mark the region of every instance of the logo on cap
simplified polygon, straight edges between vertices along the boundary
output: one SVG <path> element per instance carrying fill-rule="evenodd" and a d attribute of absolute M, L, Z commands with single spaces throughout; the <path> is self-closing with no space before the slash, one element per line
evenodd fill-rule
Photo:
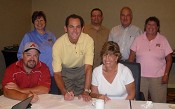
<path fill-rule="evenodd" d="M 25 52 L 31 49 L 36 49 L 40 54 L 40 51 L 38 45 L 33 42 L 29 42 L 25 44 L 27 45 L 24 46 L 23 52 Z"/>

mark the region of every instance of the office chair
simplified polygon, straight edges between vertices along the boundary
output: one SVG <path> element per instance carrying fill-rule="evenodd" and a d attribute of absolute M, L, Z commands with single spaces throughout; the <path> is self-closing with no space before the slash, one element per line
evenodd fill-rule
<path fill-rule="evenodd" d="M 131 71 L 133 75 L 135 82 L 136 90 L 136 94 L 135 99 L 138 100 L 145 100 L 144 96 L 142 92 L 140 92 L 140 86 L 141 72 L 141 68 L 140 63 L 130 62 L 122 61 L 118 62 L 128 67 Z"/>
<path fill-rule="evenodd" d="M 5 60 L 6 68 L 13 63 L 17 61 L 18 61 L 17 56 L 17 51 L 11 51 L 5 50 L 1 50 L 1 51 L 3 55 Z"/>

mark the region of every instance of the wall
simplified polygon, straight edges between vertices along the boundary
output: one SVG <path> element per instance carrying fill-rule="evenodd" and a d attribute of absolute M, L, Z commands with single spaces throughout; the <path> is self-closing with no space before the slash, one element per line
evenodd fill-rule
<path fill-rule="evenodd" d="M 133 24 L 134 24 L 143 29 L 145 20 L 149 17 L 151 16 L 155 16 L 159 18 L 160 22 L 160 30 L 162 34 L 166 36 L 172 48 L 175 49 L 175 31 L 174 33 L 175 17 L 174 11 L 175 9 L 175 0 L 145 0 L 147 1 L 141 0 L 66 0 L 51 0 L 53 1 L 47 0 L 33 0 L 32 5 L 32 11 L 37 10 L 42 10 L 46 13 L 48 21 L 47 26 L 47 28 L 51 31 L 56 34 L 57 37 L 60 37 L 64 32 L 63 25 L 64 27 L 65 18 L 69 15 L 74 13 L 80 15 L 84 18 L 85 22 L 88 23 L 90 22 L 90 11 L 94 8 L 99 7 L 97 8 L 103 9 L 102 10 L 104 14 L 104 19 L 103 24 L 110 29 L 116 25 L 120 24 L 119 17 L 120 9 L 124 6 L 128 6 L 132 8 L 134 17 L 133 20 Z M 169 86 L 170 87 L 175 87 L 175 66 L 174 63 L 171 71 L 170 73 Z"/>
<path fill-rule="evenodd" d="M 64 33 L 64 29 L 63 29 L 65 18 L 69 15 L 73 13 L 81 15 L 84 19 L 86 23 L 90 23 L 90 12 L 93 8 L 97 7 L 103 10 L 104 16 L 104 20 L 103 24 L 110 29 L 114 26 L 120 24 L 119 18 L 119 14 L 120 10 L 123 6 L 128 6 L 132 8 L 134 16 L 133 23 L 134 24 L 143 29 L 145 19 L 151 16 L 156 16 L 160 19 L 161 23 L 161 27 L 160 29 L 162 34 L 166 36 L 172 47 L 175 48 L 175 34 L 173 26 L 175 25 L 175 16 L 174 12 L 175 8 L 175 0 L 145 0 L 147 1 L 141 0 L 0 0 L 0 38 L 1 38 L 0 43 L 0 49 L 2 50 L 4 46 L 12 45 L 15 44 L 19 44 L 25 32 L 30 30 L 34 27 L 31 23 L 31 15 L 34 10 L 42 10 L 46 13 L 48 22 L 47 25 L 47 29 L 54 33 L 58 38 Z M 5 68 L 4 59 L 1 52 L 0 54 L 0 81 Z M 175 74 L 174 69 L 171 73 L 173 78 L 174 78 Z M 175 79 L 172 79 L 172 83 L 175 83 Z"/>
<path fill-rule="evenodd" d="M 167 37 L 173 49 L 174 47 L 175 49 L 175 34 L 173 26 L 175 25 L 175 14 L 173 14 L 175 9 L 175 1 L 173 0 L 149 0 L 145 1 L 141 0 L 82 0 L 52 0 L 53 1 L 45 0 L 33 0 L 32 5 L 32 11 L 37 10 L 42 10 L 46 13 L 48 21 L 47 26 L 47 28 L 51 31 L 56 34 L 57 37 L 59 37 L 64 33 L 64 29 L 63 29 L 65 18 L 69 15 L 73 13 L 81 15 L 84 19 L 86 23 L 90 23 L 90 12 L 93 8 L 97 7 L 103 10 L 104 16 L 104 20 L 103 24 L 110 29 L 114 26 L 120 24 L 119 18 L 119 14 L 120 10 L 123 6 L 128 6 L 132 8 L 134 16 L 133 23 L 143 29 L 144 23 L 146 19 L 147 18 L 151 16 L 156 16 L 160 19 L 161 27 L 160 26 L 161 33 Z"/>
<path fill-rule="evenodd" d="M 3 47 L 15 44 L 19 44 L 25 32 L 30 30 L 31 28 L 31 23 L 30 19 L 32 7 L 32 1 L 28 0 L 0 0 L 0 48 L 2 51 Z M 5 65 L 4 58 L 1 52 L 0 53 L 0 84 L 3 76 L 3 73 L 5 69 Z"/>

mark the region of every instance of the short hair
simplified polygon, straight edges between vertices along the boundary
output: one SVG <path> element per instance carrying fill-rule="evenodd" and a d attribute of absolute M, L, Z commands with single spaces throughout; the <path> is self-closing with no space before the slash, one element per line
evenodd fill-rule
<path fill-rule="evenodd" d="M 78 15 L 74 14 L 69 15 L 66 19 L 65 24 L 65 25 L 67 28 L 69 24 L 69 20 L 70 18 L 77 19 L 78 18 L 79 19 L 81 24 L 81 29 L 84 25 L 84 21 L 82 17 Z"/>
<path fill-rule="evenodd" d="M 45 22 L 47 22 L 46 17 L 46 16 L 43 11 L 34 11 L 32 17 L 32 22 L 34 25 L 34 21 L 39 17 L 39 18 L 42 17 L 43 17 Z"/>
<path fill-rule="evenodd" d="M 147 18 L 145 22 L 144 31 L 146 31 L 146 25 L 147 25 L 149 21 L 153 21 L 157 24 L 158 28 L 158 31 L 156 32 L 160 32 L 160 22 L 158 18 L 154 16 Z"/>
<path fill-rule="evenodd" d="M 120 15 L 124 9 L 126 9 L 130 11 L 132 18 L 133 16 L 132 11 L 130 7 L 123 7 L 120 11 Z"/>
<path fill-rule="evenodd" d="M 102 16 L 103 16 L 103 14 L 102 10 L 98 8 L 95 8 L 91 10 L 91 15 L 92 17 L 92 12 L 95 11 L 100 11 Z"/>
<path fill-rule="evenodd" d="M 106 42 L 105 42 L 103 46 L 100 54 L 101 58 L 102 58 L 104 54 L 110 54 L 111 53 L 118 57 L 118 61 L 119 60 L 121 59 L 121 55 L 119 46 L 116 42 L 110 41 Z"/>

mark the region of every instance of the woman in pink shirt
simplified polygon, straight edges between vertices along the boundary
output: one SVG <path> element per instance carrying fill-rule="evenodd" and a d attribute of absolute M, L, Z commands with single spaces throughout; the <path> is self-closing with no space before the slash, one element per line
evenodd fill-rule
<path fill-rule="evenodd" d="M 159 33 L 160 31 L 160 26 L 159 19 L 155 17 L 149 17 L 145 22 L 145 26 L 144 30 L 145 32 L 134 40 L 133 45 L 132 43 L 129 59 L 129 61 L 132 62 L 136 59 L 136 63 L 137 62 L 141 64 L 141 90 L 144 94 L 145 98 L 145 100 L 148 100 L 148 91 L 149 93 L 152 101 L 155 102 L 166 102 L 167 89 L 168 77 L 169 73 L 172 63 L 172 54 L 171 56 L 172 50 L 167 40 L 164 36 Z"/>

